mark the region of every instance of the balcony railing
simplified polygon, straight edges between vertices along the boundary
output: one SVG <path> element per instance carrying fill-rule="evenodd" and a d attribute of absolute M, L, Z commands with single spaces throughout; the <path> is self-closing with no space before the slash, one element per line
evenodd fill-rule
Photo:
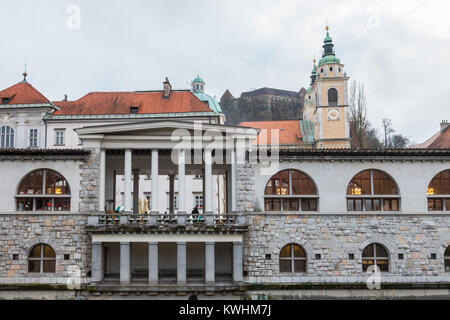
<path fill-rule="evenodd" d="M 200 214 L 195 216 L 191 214 L 99 214 L 88 216 L 88 226 L 95 227 L 163 227 L 239 227 L 246 225 L 246 220 L 244 215 L 236 214 L 210 214 L 204 215 Z"/>

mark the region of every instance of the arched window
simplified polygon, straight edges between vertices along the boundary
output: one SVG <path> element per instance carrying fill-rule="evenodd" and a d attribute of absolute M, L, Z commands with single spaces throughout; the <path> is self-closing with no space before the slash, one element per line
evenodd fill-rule
<path fill-rule="evenodd" d="M 41 243 L 34 246 L 30 251 L 28 257 L 28 273 L 55 273 L 56 267 L 56 257 L 55 252 L 50 246 Z"/>
<path fill-rule="evenodd" d="M 279 258 L 279 266 L 280 272 L 290 273 L 295 272 L 306 272 L 306 264 L 307 260 L 305 251 L 302 247 L 296 244 L 288 244 L 281 250 Z"/>
<path fill-rule="evenodd" d="M 270 178 L 265 188 L 265 211 L 317 211 L 317 202 L 318 198 L 316 188 L 311 178 L 301 171 L 288 169 L 280 172 Z"/>
<path fill-rule="evenodd" d="M 383 172 L 375 169 L 369 169 L 361 172 L 354 176 L 347 188 L 347 211 L 399 211 L 400 199 L 396 185 L 393 179 Z"/>
<path fill-rule="evenodd" d="M 374 266 L 374 265 L 378 266 L 381 272 L 389 272 L 389 257 L 388 252 L 386 248 L 380 244 L 376 243 L 372 243 L 366 247 L 363 251 L 362 256 L 362 269 L 365 273 L 370 266 Z"/>
<path fill-rule="evenodd" d="M 334 88 L 330 88 L 328 91 L 328 105 L 331 106 L 337 106 L 338 102 L 338 93 L 336 89 Z"/>
<path fill-rule="evenodd" d="M 450 246 L 448 246 L 445 251 L 444 256 L 444 260 L 445 272 L 450 272 Z"/>
<path fill-rule="evenodd" d="M 68 182 L 62 175 L 55 171 L 50 169 L 38 169 L 29 173 L 24 177 L 19 185 L 16 197 L 18 211 L 70 211 L 70 188 Z"/>
<path fill-rule="evenodd" d="M 431 181 L 427 189 L 428 203 L 428 211 L 450 211 L 450 169 L 441 172 L 434 177 Z"/>
<path fill-rule="evenodd" d="M 14 130 L 12 127 L 8 126 L 4 125 L 6 126 L 2 126 L 0 130 L 0 147 L 5 148 L 10 148 L 14 147 Z"/>

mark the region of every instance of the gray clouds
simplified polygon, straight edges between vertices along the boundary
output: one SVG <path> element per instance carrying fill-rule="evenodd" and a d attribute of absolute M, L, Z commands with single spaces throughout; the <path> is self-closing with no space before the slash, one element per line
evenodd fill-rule
<path fill-rule="evenodd" d="M 313 55 L 320 57 L 326 17 L 329 23 L 337 55 L 345 65 L 350 77 L 365 82 L 368 98 L 370 120 L 379 128 L 383 116 L 391 118 L 397 131 L 420 143 L 438 130 L 440 120 L 450 118 L 447 94 L 450 69 L 446 57 L 450 48 L 449 36 L 450 23 L 446 17 L 449 7 L 446 1 L 379 1 L 375 6 L 372 2 L 352 1 L 234 1 L 100 1 L 15 1 L 3 0 L 0 4 L 0 24 L 2 32 L 0 89 L 20 81 L 25 56 L 28 62 L 29 81 L 50 99 L 60 100 L 66 92 L 70 99 L 76 99 L 90 91 L 113 91 L 155 89 L 161 88 L 164 77 L 168 76 L 174 88 L 186 88 L 198 70 L 206 82 L 208 92 L 219 97 L 228 88 L 235 95 L 247 90 L 264 86 L 297 90 L 308 85 Z M 68 6 L 73 4 L 81 8 L 81 28 L 73 31 L 67 28 Z"/>

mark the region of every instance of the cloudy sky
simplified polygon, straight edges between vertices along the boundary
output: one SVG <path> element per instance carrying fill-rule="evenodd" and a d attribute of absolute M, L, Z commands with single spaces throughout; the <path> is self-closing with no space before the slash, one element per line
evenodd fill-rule
<path fill-rule="evenodd" d="M 355 0 L 329 1 L 206 0 L 174 1 L 50 0 L 2 0 L 0 4 L 1 58 L 0 88 L 5 88 L 21 80 L 25 58 L 28 66 L 28 81 L 51 100 L 61 100 L 66 93 L 72 101 L 91 91 L 112 91 L 160 89 L 166 75 L 175 89 L 187 88 L 198 70 L 207 83 L 206 92 L 220 97 L 227 87 L 237 97 L 243 91 L 265 86 L 298 91 L 308 85 L 313 56 L 320 57 L 327 18 L 337 54 L 351 78 L 363 82 L 366 87 L 370 121 L 377 127 L 381 127 L 381 119 L 385 117 L 392 119 L 395 129 L 419 143 L 438 131 L 441 119 L 450 119 L 450 62 L 450 21 L 447 16 L 450 8 L 449 1 L 421 0 L 397 1 L 393 0 L 372 2 Z"/>

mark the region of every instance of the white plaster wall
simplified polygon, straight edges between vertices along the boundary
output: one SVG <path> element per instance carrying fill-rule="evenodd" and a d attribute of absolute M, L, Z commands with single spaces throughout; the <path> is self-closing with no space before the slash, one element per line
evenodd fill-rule
<path fill-rule="evenodd" d="M 68 182 L 71 190 L 71 212 L 78 212 L 80 181 L 80 171 L 79 167 L 82 161 L 60 161 L 48 161 L 0 161 L 0 201 L 1 205 L 0 210 L 1 213 L 8 213 L 16 211 L 16 202 L 15 197 L 19 184 L 24 176 L 28 173 L 36 169 L 45 168 L 55 170 L 64 176 Z"/>
<path fill-rule="evenodd" d="M 14 129 L 14 147 L 19 148 L 27 148 L 29 144 L 28 138 L 30 129 L 38 129 L 38 147 L 42 149 L 45 145 L 45 126 L 42 119 L 45 114 L 46 110 L 41 109 L 16 110 L 13 109 L 9 110 L 5 110 L 0 112 L 0 126 L 7 125 Z"/>
<path fill-rule="evenodd" d="M 57 122 L 47 121 L 47 148 L 68 149 L 73 149 L 82 148 L 83 146 L 79 144 L 79 139 L 77 133 L 73 130 L 75 129 L 88 126 L 92 126 L 113 124 L 117 124 L 122 122 L 106 121 L 73 121 L 61 121 Z M 65 128 L 65 146 L 55 146 L 55 129 L 60 129 Z"/>
<path fill-rule="evenodd" d="M 377 169 L 386 172 L 396 181 L 401 199 L 401 203 L 400 212 L 409 213 L 419 213 L 428 212 L 426 192 L 429 183 L 435 175 L 444 170 L 450 168 L 450 161 L 423 162 L 399 161 L 393 162 L 387 161 L 383 162 L 379 161 L 372 162 L 366 160 L 365 162 L 357 161 L 352 162 L 348 161 L 342 162 L 335 160 L 333 162 L 325 160 L 322 162 L 318 161 L 288 162 L 284 161 L 279 163 L 278 170 L 270 173 L 266 168 L 262 174 L 260 165 L 256 166 L 255 183 L 255 198 L 260 204 L 264 204 L 264 190 L 267 183 L 271 176 L 282 170 L 289 169 L 296 169 L 302 171 L 310 176 L 316 184 L 319 197 L 319 212 L 328 213 L 332 213 L 347 212 L 346 201 L 346 192 L 348 184 L 355 175 L 361 171 L 368 169 Z"/>

